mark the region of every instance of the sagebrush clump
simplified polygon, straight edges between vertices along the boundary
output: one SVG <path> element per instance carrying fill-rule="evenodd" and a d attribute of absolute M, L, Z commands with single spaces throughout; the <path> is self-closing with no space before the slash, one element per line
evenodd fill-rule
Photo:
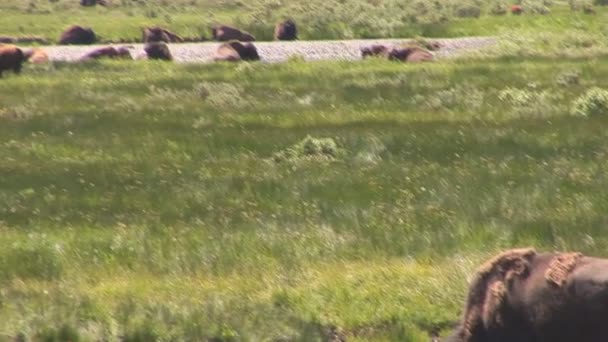
<path fill-rule="evenodd" d="M 603 88 L 593 87 L 574 101 L 573 112 L 576 114 L 589 117 L 594 116 L 604 115 L 608 114 L 608 90 L 602 89 Z"/>
<path fill-rule="evenodd" d="M 291 147 L 279 152 L 275 154 L 273 159 L 277 162 L 289 160 L 314 159 L 317 160 L 333 160 L 343 153 L 333 138 L 316 138 L 308 136 L 301 141 Z"/>

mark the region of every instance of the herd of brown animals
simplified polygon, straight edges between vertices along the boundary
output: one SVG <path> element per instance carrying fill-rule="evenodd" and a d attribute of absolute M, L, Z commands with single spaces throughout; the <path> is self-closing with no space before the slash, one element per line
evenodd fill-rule
<path fill-rule="evenodd" d="M 260 59 L 257 49 L 253 43 L 255 37 L 249 33 L 227 25 L 217 25 L 210 28 L 214 40 L 222 43 L 217 49 L 213 57 L 213 61 L 255 61 Z M 145 44 L 145 58 L 171 61 L 173 58 L 167 44 L 184 42 L 188 40 L 162 27 L 145 27 L 142 32 L 142 40 Z M 375 57 L 383 57 L 392 60 L 415 62 L 428 61 L 433 59 L 433 54 L 428 50 L 436 50 L 441 46 L 436 43 L 428 44 L 427 49 L 417 46 L 390 48 L 382 45 L 375 45 L 361 49 L 362 58 Z M 25 52 L 13 44 L 3 44 L 0 40 L 0 78 L 3 71 L 11 70 L 18 74 L 24 62 L 28 61 L 32 63 L 44 63 L 50 61 L 45 51 L 39 48 L 31 49 Z M 62 45 L 88 45 L 93 44 L 99 39 L 91 28 L 74 25 L 68 28 L 61 34 L 58 43 Z M 85 61 L 102 58 L 120 58 L 133 59 L 128 47 L 119 47 L 107 46 L 90 51 L 79 59 Z M 277 24 L 274 31 L 274 40 L 289 41 L 297 40 L 298 36 L 296 23 L 289 19 Z M 82 0 L 81 5 L 90 6 L 90 2 Z"/>

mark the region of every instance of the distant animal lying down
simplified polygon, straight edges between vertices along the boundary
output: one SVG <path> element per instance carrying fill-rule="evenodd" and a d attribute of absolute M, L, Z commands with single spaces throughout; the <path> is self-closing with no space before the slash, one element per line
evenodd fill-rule
<path fill-rule="evenodd" d="M 25 59 L 29 62 L 33 64 L 43 64 L 49 62 L 49 57 L 47 53 L 43 49 L 39 48 L 35 48 L 25 51 L 24 53 Z"/>
<path fill-rule="evenodd" d="M 465 307 L 461 321 L 453 335 L 447 338 L 444 342 L 599 342 L 608 341 L 608 259 L 604 259 L 584 256 L 579 253 L 538 253 L 531 249 L 517 249 L 506 251 L 486 262 L 478 271 L 470 286 Z"/>
<path fill-rule="evenodd" d="M 155 60 L 162 60 L 169 61 L 173 60 L 172 55 L 167 45 L 163 42 L 157 42 L 155 43 L 149 43 L 145 45 L 144 50 L 146 54 L 148 59 Z"/>
<path fill-rule="evenodd" d="M 26 58 L 22 50 L 14 45 L 0 44 L 0 77 L 2 77 L 3 71 L 11 70 L 17 74 L 21 72 L 22 65 Z"/>
<path fill-rule="evenodd" d="M 239 42 L 234 41 L 232 42 L 224 43 L 219 46 L 213 58 L 214 61 L 253 61 L 260 60 L 260 57 L 255 46 L 251 43 L 247 43 L 243 44 Z"/>
<path fill-rule="evenodd" d="M 389 48 L 389 47 L 382 45 L 372 45 L 372 46 L 361 48 L 361 54 L 362 58 L 375 57 L 379 57 L 388 58 L 389 60 L 411 62 L 433 61 L 434 57 L 432 53 L 418 46 L 400 47 Z"/>
<path fill-rule="evenodd" d="M 111 46 L 107 46 L 90 51 L 80 58 L 80 61 L 85 61 L 103 58 L 105 57 L 108 58 L 119 59 L 117 58 L 124 59 L 132 59 L 130 52 L 127 48 L 123 47 L 116 48 Z"/>
<path fill-rule="evenodd" d="M 228 41 L 235 40 L 244 42 L 248 42 L 255 41 L 255 37 L 248 33 L 227 25 L 216 25 L 211 28 L 212 34 L 213 39 L 217 41 Z"/>
<path fill-rule="evenodd" d="M 59 44 L 66 45 L 89 45 L 94 43 L 97 39 L 97 38 L 94 32 L 91 28 L 74 25 L 67 28 L 61 35 L 59 42 Z"/>
<path fill-rule="evenodd" d="M 161 27 L 147 27 L 142 30 L 143 41 L 144 43 L 157 42 L 164 42 L 168 43 L 179 42 L 183 42 L 184 38 L 168 30 Z"/>

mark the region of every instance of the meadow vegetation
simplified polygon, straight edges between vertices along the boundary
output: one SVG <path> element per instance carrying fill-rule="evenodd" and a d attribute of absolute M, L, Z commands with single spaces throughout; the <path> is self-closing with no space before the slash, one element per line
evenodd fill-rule
<path fill-rule="evenodd" d="M 187 37 L 210 37 L 210 26 L 218 23 L 235 25 L 252 33 L 260 40 L 271 40 L 275 23 L 288 17 L 293 18 L 299 25 L 300 38 L 304 40 L 393 37 L 397 38 L 421 36 L 433 37 L 487 36 L 507 33 L 526 34 L 541 32 L 559 33 L 574 29 L 596 34 L 607 31 L 608 11 L 602 6 L 593 6 L 591 0 L 572 0 L 568 2 L 545 0 L 525 0 L 512 2 L 505 0 L 417 0 L 413 1 L 391 0 L 316 0 L 304 1 L 258 0 L 245 1 L 233 0 L 162 0 L 156 1 L 114 0 L 111 7 L 82 8 L 76 0 L 3 0 L 0 6 L 3 22 L 0 34 L 7 35 L 35 34 L 56 41 L 64 28 L 72 23 L 93 27 L 102 40 L 116 41 L 120 39 L 132 40 L 141 38 L 141 27 L 159 24 Z M 520 16 L 510 15 L 510 4 L 521 2 L 526 12 Z M 587 14 L 586 7 L 596 11 L 594 15 Z"/>
<path fill-rule="evenodd" d="M 608 61 L 578 45 L 569 58 L 538 55 L 514 59 L 509 49 L 497 58 L 474 57 L 410 66 L 381 60 L 318 63 L 181 65 L 151 62 L 104 62 L 27 66 L 21 76 L 7 75 L 0 86 L 0 341 L 19 336 L 48 341 L 202 341 L 326 341 L 331 334 L 343 334 L 351 341 L 428 341 L 429 333 L 448 330 L 459 314 L 469 276 L 483 259 L 504 248 L 531 245 L 543 250 L 577 250 L 605 257 L 608 244 L 605 227 L 607 173 Z"/>

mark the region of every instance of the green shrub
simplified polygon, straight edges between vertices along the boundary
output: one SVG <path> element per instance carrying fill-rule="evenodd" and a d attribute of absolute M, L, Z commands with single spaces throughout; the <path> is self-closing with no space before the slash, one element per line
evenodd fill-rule
<path fill-rule="evenodd" d="M 579 85 L 580 83 L 580 72 L 575 70 L 573 71 L 564 71 L 557 75 L 556 82 L 558 85 L 563 86 Z"/>
<path fill-rule="evenodd" d="M 474 4 L 463 4 L 455 8 L 455 14 L 457 17 L 464 18 L 477 18 L 481 15 L 481 11 L 480 7 Z"/>
<path fill-rule="evenodd" d="M 332 160 L 338 157 L 342 153 L 335 141 L 331 138 L 315 138 L 308 136 L 301 141 L 293 146 L 274 155 L 274 160 L 278 162 L 288 160 L 312 159 L 319 160 Z"/>
<path fill-rule="evenodd" d="M 586 116 L 588 117 L 608 114 L 608 90 L 603 89 L 594 87 L 574 101 L 574 113 L 580 115 Z"/>
<path fill-rule="evenodd" d="M 608 5 L 608 0 L 595 0 L 594 2 L 594 6 L 595 5 L 605 6 Z"/>
<path fill-rule="evenodd" d="M 498 2 L 495 2 L 491 5 L 489 10 L 490 14 L 495 15 L 505 15 L 509 12 L 509 7 L 507 3 L 500 1 L 496 1 Z"/>

